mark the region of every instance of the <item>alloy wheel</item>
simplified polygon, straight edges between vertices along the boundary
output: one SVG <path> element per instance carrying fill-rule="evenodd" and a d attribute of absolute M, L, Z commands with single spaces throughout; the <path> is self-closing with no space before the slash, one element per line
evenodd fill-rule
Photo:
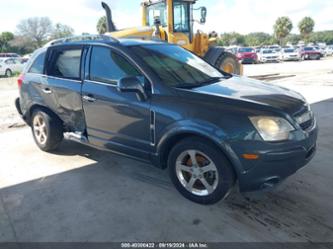
<path fill-rule="evenodd" d="M 46 143 L 47 139 L 47 130 L 45 121 L 42 115 L 38 114 L 34 117 L 33 124 L 33 129 L 35 137 L 39 144 L 43 145 Z"/>
<path fill-rule="evenodd" d="M 219 179 L 218 174 L 217 168 L 213 161 L 206 155 L 202 152 L 197 150 L 186 150 L 179 155 L 176 161 L 176 174 L 178 179 L 184 188 L 191 193 L 195 195 L 201 196 L 205 196 L 209 195 L 214 192 L 218 184 Z"/>

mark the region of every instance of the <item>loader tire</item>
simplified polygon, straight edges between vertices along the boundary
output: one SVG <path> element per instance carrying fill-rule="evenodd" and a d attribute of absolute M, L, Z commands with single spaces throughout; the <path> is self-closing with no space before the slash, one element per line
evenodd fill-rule
<path fill-rule="evenodd" d="M 236 56 L 229 52 L 223 52 L 216 61 L 215 66 L 221 70 L 225 72 L 233 74 L 240 75 L 242 74 L 242 66 L 238 61 Z"/>

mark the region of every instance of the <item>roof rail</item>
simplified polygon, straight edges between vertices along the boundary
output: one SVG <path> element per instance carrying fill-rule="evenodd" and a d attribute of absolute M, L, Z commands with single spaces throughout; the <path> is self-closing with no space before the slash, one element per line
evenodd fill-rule
<path fill-rule="evenodd" d="M 87 41 L 96 41 L 101 40 L 106 41 L 119 42 L 117 39 L 111 36 L 107 35 L 82 35 L 80 36 L 75 36 L 57 39 L 51 41 L 44 45 L 44 47 L 47 47 L 60 44 L 72 42 Z"/>

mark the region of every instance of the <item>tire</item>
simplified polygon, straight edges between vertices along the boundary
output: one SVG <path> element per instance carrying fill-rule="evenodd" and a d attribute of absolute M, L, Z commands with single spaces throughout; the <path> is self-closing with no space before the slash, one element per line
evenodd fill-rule
<path fill-rule="evenodd" d="M 9 69 L 8 68 L 5 72 L 5 77 L 10 78 L 8 77 L 12 77 L 13 74 L 11 70 Z"/>
<path fill-rule="evenodd" d="M 48 152 L 54 150 L 58 147 L 61 142 L 63 138 L 63 126 L 61 120 L 53 114 L 49 112 L 42 110 L 37 109 L 33 113 L 31 119 L 31 127 L 34 140 L 38 147 L 43 151 Z"/>
<path fill-rule="evenodd" d="M 238 61 L 237 57 L 231 53 L 227 52 L 223 52 L 220 56 L 216 61 L 215 66 L 221 70 L 228 73 L 240 75 L 241 73 L 241 65 Z"/>
<path fill-rule="evenodd" d="M 235 182 L 235 175 L 232 166 L 228 160 L 218 148 L 206 140 L 194 137 L 190 137 L 181 141 L 172 148 L 168 157 L 168 168 L 170 177 L 177 190 L 186 198 L 197 203 L 207 205 L 214 204 L 227 196 Z M 192 164 L 192 158 L 195 158 L 196 163 Z M 185 187 L 187 184 L 188 188 Z"/>

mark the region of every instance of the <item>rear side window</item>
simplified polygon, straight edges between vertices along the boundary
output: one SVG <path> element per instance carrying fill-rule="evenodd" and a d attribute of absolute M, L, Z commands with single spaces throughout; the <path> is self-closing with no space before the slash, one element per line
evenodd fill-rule
<path fill-rule="evenodd" d="M 140 75 L 139 71 L 122 56 L 112 51 L 111 49 L 103 47 L 94 47 L 92 51 L 91 59 L 90 72 L 90 80 L 112 84 L 117 84 L 117 81 L 123 77 L 130 76 L 138 76 Z"/>
<path fill-rule="evenodd" d="M 80 79 L 80 68 L 81 62 L 82 50 L 81 48 L 79 49 L 68 49 L 64 50 L 56 49 L 52 51 L 50 67 L 48 69 L 48 75 L 56 77 L 72 79 Z"/>
<path fill-rule="evenodd" d="M 47 53 L 44 52 L 42 53 L 36 57 L 36 58 L 32 64 L 28 72 L 31 73 L 39 74 L 43 74 L 44 73 L 44 69 L 45 55 Z"/>

